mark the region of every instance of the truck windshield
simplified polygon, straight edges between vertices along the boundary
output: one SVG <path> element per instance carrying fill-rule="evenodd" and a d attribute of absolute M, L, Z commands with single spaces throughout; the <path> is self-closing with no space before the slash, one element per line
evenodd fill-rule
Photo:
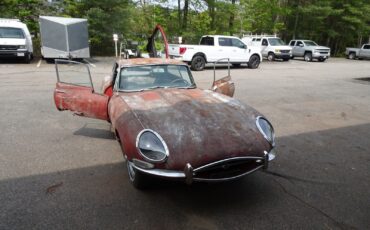
<path fill-rule="evenodd" d="M 22 39 L 24 38 L 24 34 L 22 30 L 18 28 L 4 27 L 0 27 L 0 38 L 13 38 Z"/>
<path fill-rule="evenodd" d="M 304 41 L 305 45 L 308 46 L 318 46 L 315 42 L 311 41 Z"/>
<path fill-rule="evenodd" d="M 119 86 L 119 90 L 126 91 L 141 91 L 154 89 L 159 88 L 196 88 L 195 84 L 191 74 L 187 66 L 181 65 L 147 65 L 145 66 L 137 66 L 122 68 L 120 72 Z"/>
<path fill-rule="evenodd" d="M 279 38 L 270 38 L 268 39 L 271 46 L 275 46 L 284 45 L 286 44 Z"/>

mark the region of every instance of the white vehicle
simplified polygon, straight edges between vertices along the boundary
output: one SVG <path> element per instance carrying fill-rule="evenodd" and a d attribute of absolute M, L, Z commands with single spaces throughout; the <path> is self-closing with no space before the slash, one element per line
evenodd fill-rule
<path fill-rule="evenodd" d="M 191 67 L 192 70 L 200 71 L 204 69 L 206 63 L 214 63 L 221 59 L 227 64 L 227 57 L 233 66 L 239 66 L 244 63 L 247 63 L 249 68 L 254 69 L 258 67 L 262 59 L 260 50 L 256 47 L 248 46 L 237 37 L 217 35 L 206 35 L 201 38 L 199 45 L 169 44 L 169 53 L 170 57 L 181 60 L 188 63 Z"/>
<path fill-rule="evenodd" d="M 260 36 L 262 35 L 255 36 L 251 35 L 253 36 L 244 36 L 242 39 L 246 44 L 254 46 L 259 47 L 261 51 L 263 57 L 266 57 L 269 61 L 273 61 L 276 59 L 281 59 L 284 61 L 289 61 L 292 56 L 292 49 L 291 47 L 286 45 L 284 41 L 283 41 L 275 35 L 270 36 L 272 35 Z"/>
<path fill-rule="evenodd" d="M 12 57 L 21 58 L 27 63 L 30 63 L 33 57 L 33 48 L 31 36 L 28 29 L 26 25 L 17 19 L 0 19 L 0 58 L 8 58 Z"/>

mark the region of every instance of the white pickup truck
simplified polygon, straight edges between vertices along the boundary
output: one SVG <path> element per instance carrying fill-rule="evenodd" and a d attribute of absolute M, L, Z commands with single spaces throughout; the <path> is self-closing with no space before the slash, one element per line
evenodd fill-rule
<path fill-rule="evenodd" d="M 346 48 L 346 54 L 347 58 L 352 59 L 357 59 L 355 58 L 362 59 L 370 59 L 370 42 L 369 44 L 365 44 L 360 48 Z"/>
<path fill-rule="evenodd" d="M 225 59 L 220 62 L 226 63 L 228 57 L 230 63 L 234 66 L 239 66 L 244 63 L 247 63 L 249 68 L 254 69 L 258 67 L 262 59 L 262 57 L 260 49 L 256 47 L 248 46 L 237 37 L 217 35 L 206 35 L 201 38 L 199 45 L 169 44 L 169 55 L 171 58 L 180 59 L 190 65 L 192 70 L 199 71 L 203 70 L 206 63 L 214 63 L 221 59 Z"/>

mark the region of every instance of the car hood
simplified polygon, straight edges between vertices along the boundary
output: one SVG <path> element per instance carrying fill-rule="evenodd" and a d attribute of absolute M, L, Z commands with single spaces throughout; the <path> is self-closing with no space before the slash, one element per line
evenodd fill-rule
<path fill-rule="evenodd" d="M 0 45 L 25 45 L 26 43 L 26 39 L 9 38 L 0 38 Z"/>
<path fill-rule="evenodd" d="M 292 50 L 292 48 L 291 47 L 286 45 L 281 45 L 283 46 L 271 46 L 275 49 L 286 50 Z"/>
<path fill-rule="evenodd" d="M 260 115 L 257 111 L 250 107 L 242 104 L 237 100 L 208 90 L 192 89 L 159 89 L 151 91 L 123 94 L 121 97 L 131 110 L 144 128 L 153 130 L 159 134 L 165 141 L 169 149 L 169 157 L 164 167 L 166 168 L 182 170 L 188 162 L 194 167 L 198 167 L 207 163 L 230 157 L 245 156 L 263 156 L 265 150 L 269 150 L 269 146 L 267 142 L 260 133 L 256 125 L 256 117 Z"/>
<path fill-rule="evenodd" d="M 317 49 L 325 49 L 329 50 L 330 48 L 329 47 L 321 46 L 316 46 L 312 48 Z"/>

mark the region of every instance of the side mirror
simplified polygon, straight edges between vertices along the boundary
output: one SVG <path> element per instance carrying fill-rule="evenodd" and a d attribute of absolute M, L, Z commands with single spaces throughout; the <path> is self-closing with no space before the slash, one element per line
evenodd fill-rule
<path fill-rule="evenodd" d="M 243 45 L 242 49 L 243 47 L 243 49 L 247 49 L 247 45 Z"/>

